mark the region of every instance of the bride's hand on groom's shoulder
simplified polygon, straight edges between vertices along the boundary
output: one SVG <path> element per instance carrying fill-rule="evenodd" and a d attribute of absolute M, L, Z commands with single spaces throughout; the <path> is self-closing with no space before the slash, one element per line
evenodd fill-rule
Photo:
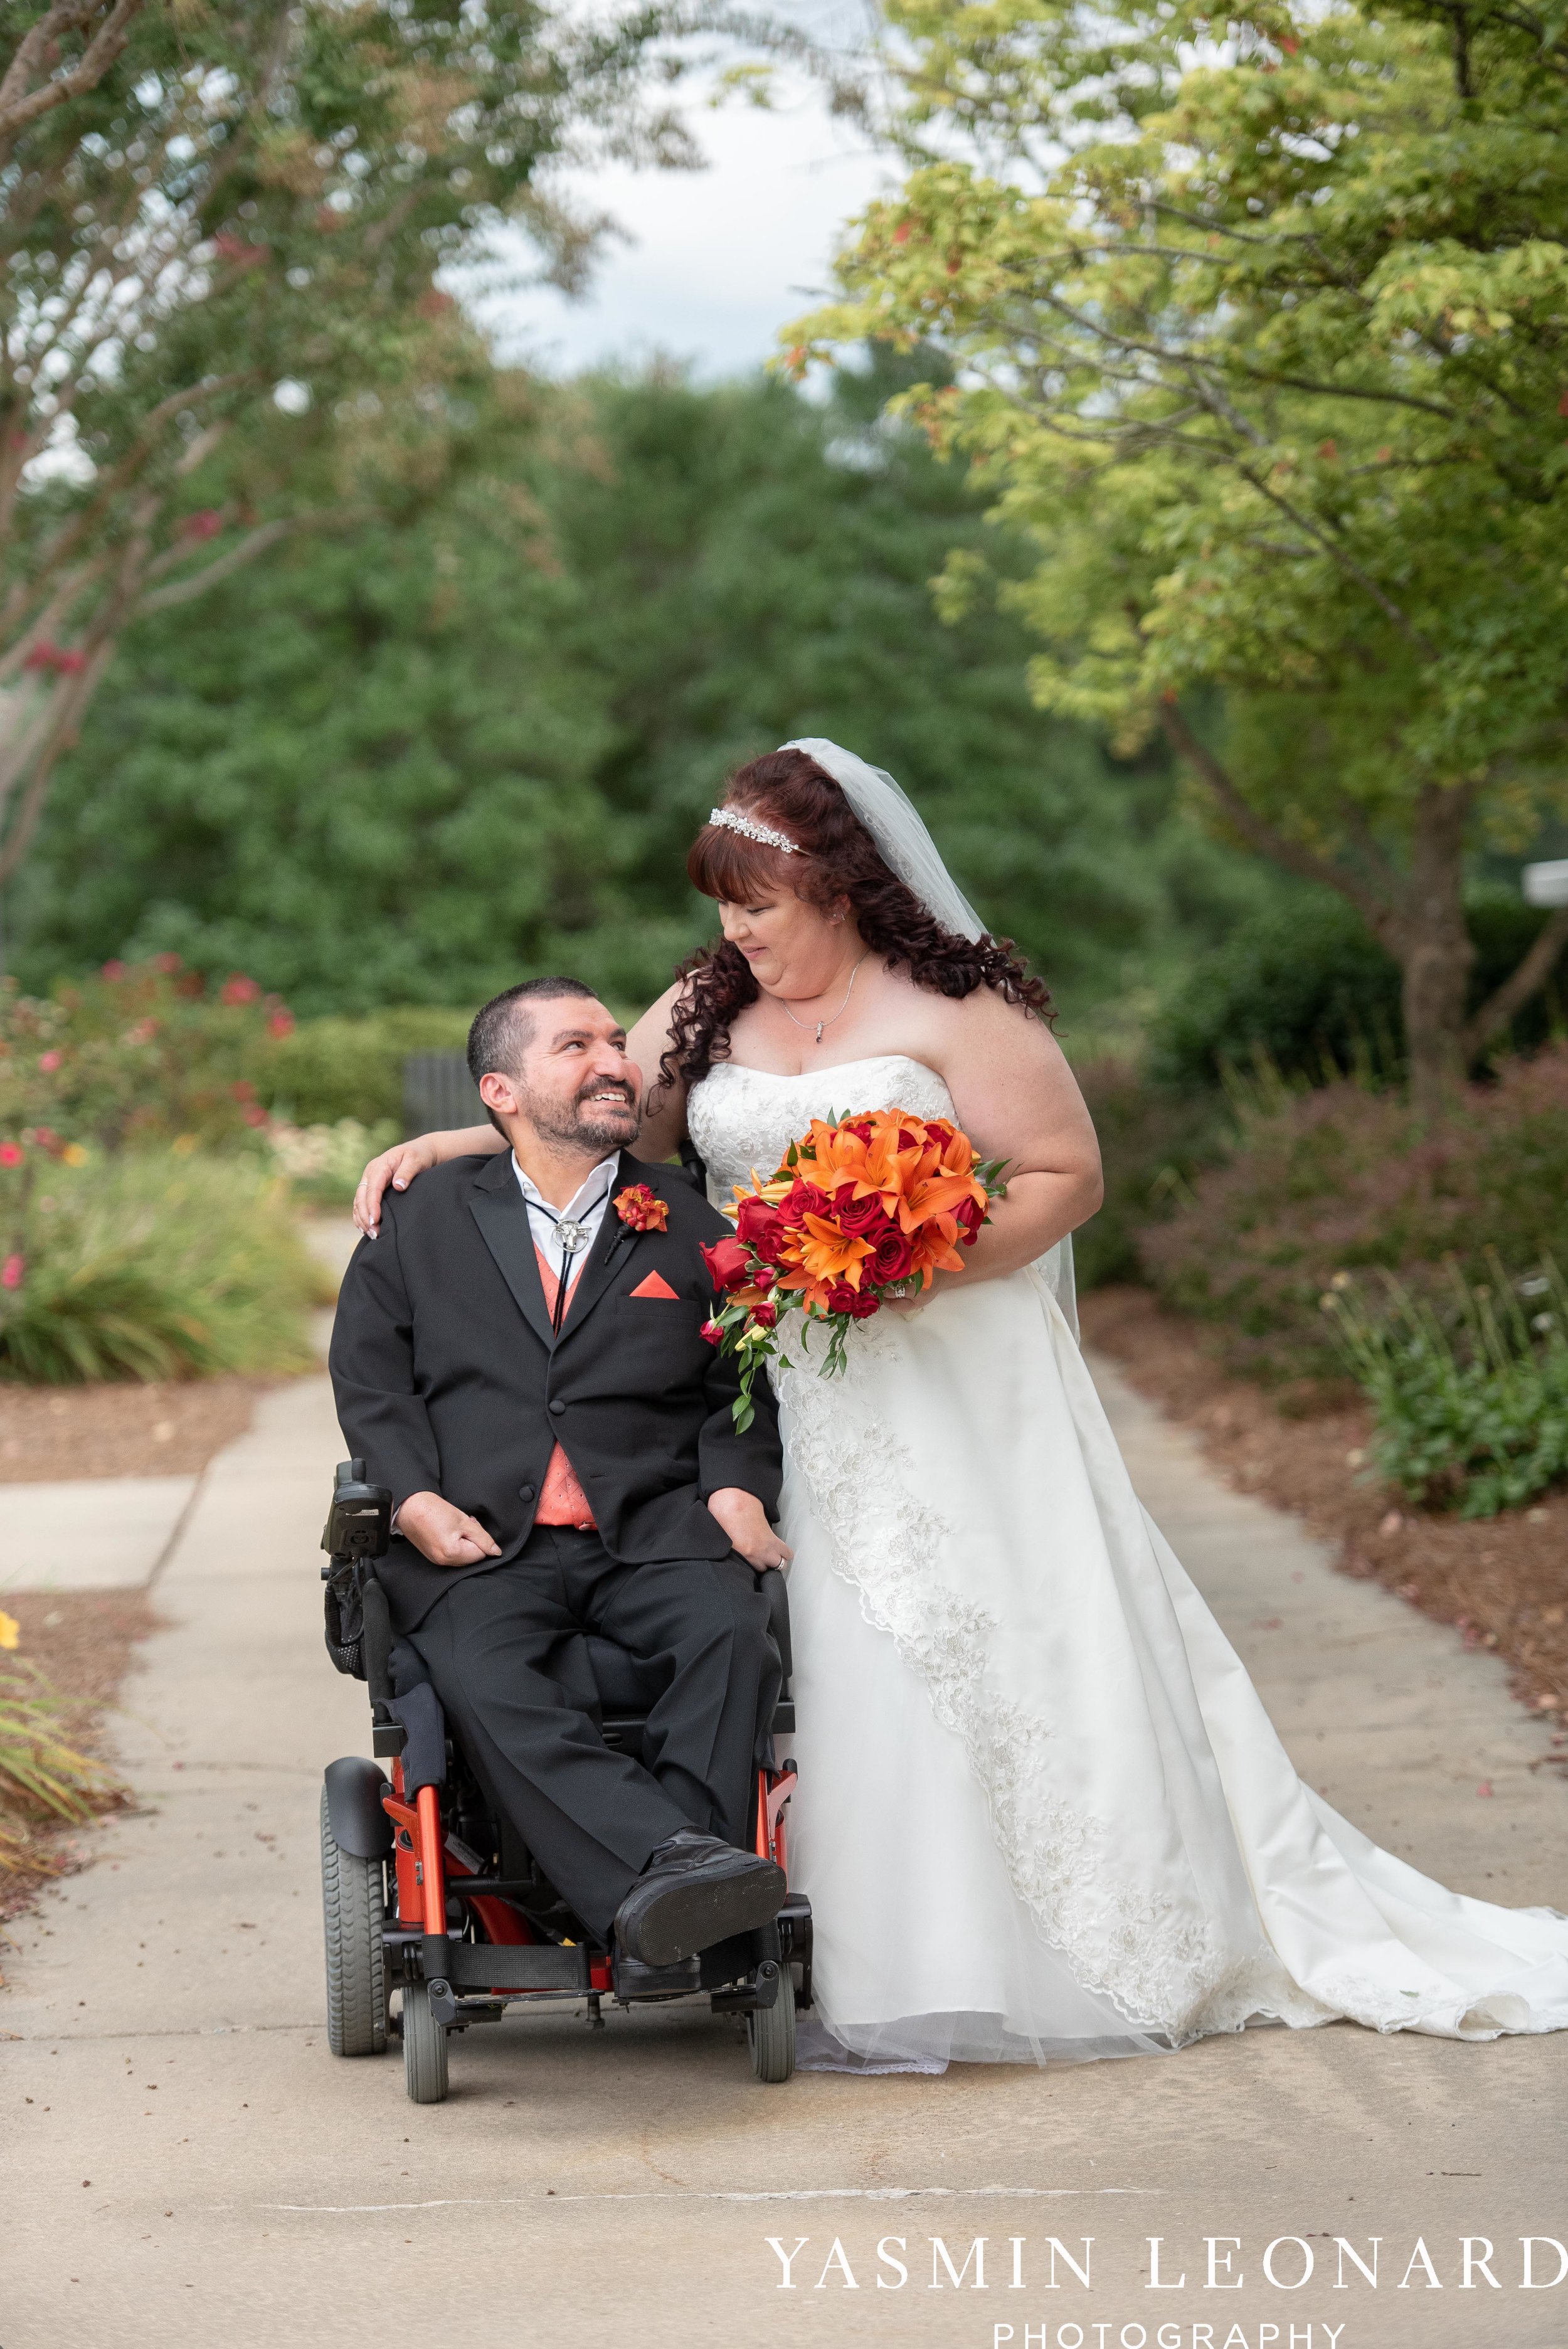
<path fill-rule="evenodd" d="M 397 1531 L 408 1538 L 432 1564 L 446 1567 L 466 1567 L 500 1555 L 500 1547 L 480 1522 L 432 1491 L 414 1494 L 403 1502 L 397 1513 Z"/>
<path fill-rule="evenodd" d="M 352 1212 L 354 1223 L 362 1234 L 374 1239 L 378 1234 L 382 1198 L 389 1186 L 402 1191 L 413 1178 L 438 1162 L 437 1153 L 430 1136 L 421 1136 L 396 1144 L 368 1162 L 362 1174 L 355 1196 Z"/>
<path fill-rule="evenodd" d="M 793 1559 L 793 1551 L 773 1530 L 759 1497 L 742 1488 L 719 1488 L 709 1496 L 707 1505 L 737 1550 L 755 1569 L 787 1568 Z"/>

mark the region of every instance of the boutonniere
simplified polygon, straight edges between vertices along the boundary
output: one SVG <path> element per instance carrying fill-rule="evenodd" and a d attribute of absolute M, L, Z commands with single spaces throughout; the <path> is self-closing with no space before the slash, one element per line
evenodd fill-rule
<path fill-rule="evenodd" d="M 644 1184 L 636 1184 L 625 1187 L 614 1197 L 613 1206 L 622 1223 L 635 1231 L 663 1231 L 667 1228 L 669 1210 L 667 1203 L 657 1197 L 649 1186 Z"/>

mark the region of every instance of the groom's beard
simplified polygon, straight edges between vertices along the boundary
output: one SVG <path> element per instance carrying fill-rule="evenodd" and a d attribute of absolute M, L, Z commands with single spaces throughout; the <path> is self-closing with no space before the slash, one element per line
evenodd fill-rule
<path fill-rule="evenodd" d="M 569 1103 L 526 1091 L 519 1095 L 525 1114 L 541 1140 L 577 1150 L 592 1148 L 605 1154 L 633 1143 L 640 1131 L 640 1118 L 633 1088 L 619 1081 L 596 1079 L 584 1085 Z M 617 1107 L 600 1097 L 614 1092 L 624 1105 Z"/>

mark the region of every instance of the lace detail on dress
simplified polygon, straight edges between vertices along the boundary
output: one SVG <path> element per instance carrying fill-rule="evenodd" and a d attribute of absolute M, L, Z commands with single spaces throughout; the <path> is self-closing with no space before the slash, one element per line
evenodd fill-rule
<path fill-rule="evenodd" d="M 946 1524 L 915 1495 L 913 1461 L 893 1433 L 862 1407 L 879 1361 L 902 1341 L 897 1326 L 872 1323 L 851 1333 L 851 1363 L 843 1379 L 824 1380 L 797 1345 L 792 1366 L 774 1370 L 792 1464 L 804 1480 L 830 1539 L 835 1569 L 857 1588 L 866 1619 L 890 1637 L 925 1684 L 938 1720 L 959 1734 L 985 1797 L 994 1834 L 1012 1884 L 1047 1940 L 1064 1953 L 1083 1986 L 1110 2001 L 1138 2028 L 1178 2044 L 1204 2033 L 1237 2029 L 1261 2011 L 1301 2021 L 1328 2019 L 1268 1957 L 1232 1962 L 1197 1907 L 1128 1881 L 1112 1827 L 1072 1810 L 1051 1790 L 1044 1764 L 1053 1732 L 1047 1722 L 986 1685 L 986 1649 L 998 1625 L 944 1583 L 937 1562 Z M 844 1409 L 846 1381 L 861 1409 Z"/>

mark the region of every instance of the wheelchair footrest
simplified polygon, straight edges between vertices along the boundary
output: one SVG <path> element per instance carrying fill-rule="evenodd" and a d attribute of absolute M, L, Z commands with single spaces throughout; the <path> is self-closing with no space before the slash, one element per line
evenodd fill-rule
<path fill-rule="evenodd" d="M 589 1953 L 585 1948 L 546 1945 L 477 1944 L 453 1940 L 449 1947 L 447 1978 L 454 1987 L 514 1991 L 542 1990 L 586 1992 L 590 1989 Z"/>

